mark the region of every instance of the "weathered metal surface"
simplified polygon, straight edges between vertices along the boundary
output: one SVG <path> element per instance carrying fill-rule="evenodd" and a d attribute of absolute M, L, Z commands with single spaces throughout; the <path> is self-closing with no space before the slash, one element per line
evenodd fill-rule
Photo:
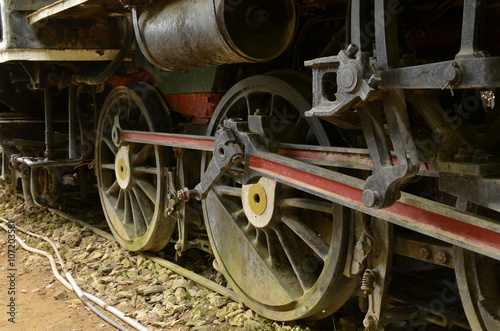
<path fill-rule="evenodd" d="M 201 2 L 193 0 L 175 0 L 166 2 L 158 1 L 146 9 L 141 15 L 136 24 L 137 41 L 143 53 L 149 61 L 158 67 L 168 70 L 179 70 L 193 67 L 217 65 L 244 62 L 260 62 L 270 60 L 278 56 L 284 51 L 291 41 L 295 27 L 295 7 L 293 2 L 288 0 L 282 0 L 270 2 L 260 2 L 251 6 L 246 2 L 235 2 L 224 0 L 214 0 Z"/>
<path fill-rule="evenodd" d="M 380 79 L 376 74 L 370 75 L 371 68 L 368 61 L 369 53 L 358 53 L 358 46 L 351 44 L 345 51 L 341 50 L 338 56 L 316 59 L 304 63 L 313 70 L 313 85 L 314 97 L 313 108 L 306 113 L 306 116 L 317 117 L 322 117 L 328 120 L 339 116 L 343 113 L 351 109 L 359 102 L 373 99 Z M 370 77 L 365 79 L 367 75 Z"/>
<path fill-rule="evenodd" d="M 500 200 L 497 194 L 492 193 L 500 191 L 500 179 L 480 178 L 469 176 L 446 174 L 441 174 L 439 180 L 439 189 L 454 196 L 458 197 L 500 212 Z"/>
<path fill-rule="evenodd" d="M 119 1 L 113 0 L 59 0 L 41 8 L 32 13 L 27 16 L 30 24 L 32 24 L 51 18 L 69 18 L 73 17 L 78 19 L 91 17 L 96 18 L 98 17 L 123 16 L 129 15 L 129 10 L 124 7 Z"/>
<path fill-rule="evenodd" d="M 48 18 L 52 16 L 68 9 L 85 3 L 90 0 L 59 0 L 61 1 L 56 1 L 48 6 L 44 7 L 29 15 L 27 17 L 30 23 L 31 24 L 35 23 L 41 20 Z"/>
<path fill-rule="evenodd" d="M 121 143 L 135 143 L 152 144 L 162 146 L 174 147 L 192 149 L 206 151 L 213 151 L 214 145 L 214 138 L 206 136 L 187 135 L 147 132 L 121 130 Z"/>
<path fill-rule="evenodd" d="M 370 170 L 373 169 L 373 163 L 367 149 L 344 148 L 288 144 L 272 144 L 272 149 L 275 149 L 277 154 L 298 160 L 317 165 Z M 214 143 L 214 138 L 208 136 L 188 135 L 161 133 L 121 130 L 121 143 L 128 143 L 132 142 L 141 143 L 145 143 L 162 146 L 175 147 L 208 151 L 213 151 Z M 419 175 L 436 177 L 438 175 L 427 162 L 420 162 Z M 394 164 L 398 164 L 397 157 L 392 157 Z"/>
<path fill-rule="evenodd" d="M 494 260 L 466 250 L 458 247 L 454 247 L 453 254 L 455 261 L 455 272 L 460 296 L 466 316 L 472 330 L 485 331 L 496 330 L 500 329 L 500 320 L 498 313 L 500 306 L 498 300 L 500 295 L 498 275 L 496 271 L 499 266 L 498 260 Z"/>
<path fill-rule="evenodd" d="M 1 6 L 3 24 L 2 37 L 0 44 L 0 62 L 17 60 L 38 61 L 100 61 L 113 59 L 116 54 L 115 50 L 121 48 L 121 41 L 125 33 L 126 20 L 120 17 L 104 16 L 105 17 L 90 16 L 84 20 L 59 19 L 51 21 L 49 25 L 47 21 L 30 24 L 27 18 L 28 13 L 21 7 L 18 11 L 16 5 L 9 2 Z"/>
<path fill-rule="evenodd" d="M 481 7 L 486 2 L 475 0 L 465 0 L 463 8 L 462 33 L 460 50 L 456 56 L 456 58 L 467 57 L 475 57 L 478 50 L 479 34 L 479 23 L 480 11 Z"/>
<path fill-rule="evenodd" d="M 495 87 L 500 86 L 500 57 L 488 57 L 486 58 L 459 58 L 455 60 L 407 67 L 377 72 L 381 78 L 380 89 L 442 89 L 448 87 L 450 83 L 449 78 L 446 72 L 454 63 L 461 73 L 461 77 L 459 81 L 453 82 L 452 89 L 469 89 Z"/>
<path fill-rule="evenodd" d="M 208 124 L 210 119 L 214 113 L 217 106 L 223 95 L 222 93 L 182 93 L 180 94 L 172 94 L 164 95 L 170 108 L 174 110 L 179 111 L 187 115 L 193 116 L 192 124 Z"/>
<path fill-rule="evenodd" d="M 399 235 L 394 237 L 394 253 L 400 255 L 446 267 L 454 269 L 453 250 L 452 246 L 442 242 L 428 239 L 422 240 L 415 238 Z"/>
<path fill-rule="evenodd" d="M 122 126 L 133 125 L 133 128 L 152 131 L 166 131 L 170 119 L 157 93 L 152 87 L 143 83 L 130 87 L 120 87 L 114 90 L 107 98 L 100 116 L 98 127 L 98 135 L 96 141 L 96 170 L 100 197 L 104 212 L 110 228 L 120 244 L 132 251 L 148 250 L 157 251 L 163 248 L 168 242 L 176 226 L 176 220 L 165 215 L 165 194 L 166 190 L 165 169 L 168 161 L 168 152 L 159 146 L 145 145 L 134 143 L 119 147 L 113 143 L 113 125 L 117 120 Z"/>
<path fill-rule="evenodd" d="M 219 265 L 232 287 L 249 307 L 270 318 L 289 320 L 306 317 L 317 319 L 335 311 L 348 299 L 357 283 L 357 277 L 348 278 L 343 275 L 348 239 L 350 212 L 339 205 L 330 205 L 312 200 L 301 192 L 277 183 L 273 180 L 260 177 L 242 187 L 234 185 L 238 179 L 238 167 L 230 168 L 221 179 L 219 174 L 224 164 L 216 168 L 217 161 L 212 159 L 204 173 L 205 187 L 213 187 L 203 205 L 210 240 Z M 289 117 L 288 127 L 301 128 L 292 134 L 284 128 L 282 137 L 276 132 L 273 140 L 284 141 L 298 139 L 309 130 L 307 122 L 301 120 L 303 113 L 311 105 L 288 82 L 274 77 L 250 77 L 236 85 L 223 99 L 210 125 L 209 134 L 217 133 L 218 141 L 227 141 L 229 145 L 237 145 L 234 139 L 220 139 L 223 135 L 217 131 L 218 125 L 235 113 L 248 114 L 262 108 L 256 104 L 247 105 L 244 99 L 265 92 L 285 101 L 270 108 L 270 118 L 277 117 L 286 109 L 296 109 L 301 116 Z M 320 126 L 312 129 L 318 140 L 324 139 L 325 132 Z M 230 148 L 224 147 L 224 158 L 231 160 Z M 221 151 L 221 144 L 216 144 L 214 156 Z M 208 158 L 204 162 L 206 168 Z"/>
<path fill-rule="evenodd" d="M 166 71 L 159 68 L 150 63 L 138 49 L 136 60 L 137 66 L 144 69 L 154 78 L 155 84 L 151 82 L 150 83 L 158 86 L 164 94 L 197 93 L 211 93 L 219 90 L 215 86 L 217 75 L 222 70 L 216 66 L 191 68 L 180 71 Z"/>
<path fill-rule="evenodd" d="M 0 51 L 0 63 L 11 61 L 90 61 L 112 61 L 120 51 L 117 49 L 59 49 L 61 50 L 53 49 L 14 49 L 12 50 L 6 50 Z"/>
<path fill-rule="evenodd" d="M 495 220 L 463 212 L 459 212 L 448 206 L 409 194 L 402 193 L 401 199 L 391 207 L 380 210 L 375 210 L 364 206 L 362 202 L 362 188 L 364 181 L 342 174 L 325 170 L 311 165 L 301 167 L 297 162 L 268 154 L 264 155 L 252 155 L 248 157 L 247 166 L 269 177 L 307 191 L 321 197 L 357 210 L 438 239 L 470 249 L 495 258 L 500 258 L 500 227 Z"/>
<path fill-rule="evenodd" d="M 367 149 L 345 148 L 331 147 L 298 145 L 284 144 L 280 144 L 272 147 L 277 147 L 277 154 L 285 156 L 317 165 L 342 167 L 349 168 L 372 170 L 373 168 L 373 162 Z M 419 175 L 426 176 L 436 176 L 439 174 L 426 162 L 420 161 Z M 398 159 L 394 156 L 392 156 L 392 161 L 394 165 L 398 165 Z"/>
<path fill-rule="evenodd" d="M 393 225 L 382 220 L 375 218 L 371 220 L 370 228 L 370 232 L 373 237 L 374 244 L 376 248 L 369 256 L 367 262 L 367 268 L 364 273 L 362 279 L 361 289 L 368 298 L 368 310 L 363 321 L 365 327 L 365 331 L 375 331 L 383 328 L 387 323 L 385 317 L 386 305 L 388 301 L 388 290 L 391 279 L 391 270 L 393 254 Z"/>

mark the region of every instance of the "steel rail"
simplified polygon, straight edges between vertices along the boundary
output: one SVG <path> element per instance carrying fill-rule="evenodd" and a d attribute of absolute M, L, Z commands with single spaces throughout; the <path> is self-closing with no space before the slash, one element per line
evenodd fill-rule
<path fill-rule="evenodd" d="M 235 292 L 191 271 L 164 259 L 147 252 L 140 252 L 139 254 L 151 261 L 169 269 L 176 273 L 193 281 L 203 286 L 208 289 L 218 293 L 234 301 L 239 302 L 239 299 Z M 80 224 L 82 227 L 86 227 L 92 230 L 96 234 L 108 240 L 109 241 L 116 242 L 116 240 L 112 234 L 97 228 L 71 215 L 54 208 L 48 208 L 49 211 L 62 217 L 70 221 Z"/>

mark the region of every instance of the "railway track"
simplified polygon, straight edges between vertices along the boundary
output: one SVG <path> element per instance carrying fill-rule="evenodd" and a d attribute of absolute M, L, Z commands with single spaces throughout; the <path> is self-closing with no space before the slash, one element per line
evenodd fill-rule
<path fill-rule="evenodd" d="M 4 217 L 11 221 L 15 221 L 16 227 L 24 228 L 55 241 L 65 263 L 78 284 L 85 291 L 105 300 L 107 304 L 121 309 L 125 308 L 127 315 L 140 320 L 149 330 L 178 329 L 182 330 L 197 329 L 203 330 L 241 328 L 245 327 L 252 330 L 281 330 L 282 325 L 260 317 L 243 305 L 233 291 L 220 283 L 224 284 L 220 275 L 211 268 L 211 260 L 206 260 L 201 264 L 190 265 L 186 268 L 173 261 L 176 254 L 170 254 L 171 261 L 163 257 L 169 252 L 155 253 L 131 253 L 119 248 L 109 229 L 100 229 L 105 221 L 101 214 L 95 217 L 88 217 L 95 209 L 72 208 L 75 213 L 87 215 L 87 222 L 54 208 L 29 207 L 18 198 L 2 193 L 0 197 Z M 27 244 L 52 254 L 53 250 L 38 239 L 16 230 L 17 235 L 21 236 Z M 50 270 L 39 259 L 28 259 L 16 262 L 23 265 L 23 270 L 32 270 L 36 268 Z M 1 272 L 6 272 L 7 254 L 1 256 L 0 267 Z M 192 270 L 205 270 L 203 277 Z M 154 309 L 159 303 L 165 306 L 163 310 Z M 73 236 L 78 232 L 82 234 L 76 242 Z M 7 238 L 6 233 L 2 230 L 0 238 Z M 303 330 L 297 324 L 294 330 Z M 129 290 L 120 292 L 117 287 Z M 113 256 L 106 255 L 111 249 Z M 59 271 L 64 274 L 58 263 Z M 103 290 L 104 285 L 110 290 Z M 171 247 L 170 253 L 176 250 Z M 30 276 L 24 272 L 24 277 Z M 27 318 L 22 315 L 18 318 Z"/>
<path fill-rule="evenodd" d="M 393 286 L 389 294 L 389 299 L 393 308 L 388 315 L 395 320 L 401 319 L 398 323 L 393 323 L 393 330 L 425 330 L 429 329 L 438 330 L 440 324 L 443 330 L 465 330 L 469 329 L 464 317 L 453 270 L 445 266 L 437 266 L 422 262 L 418 265 L 400 254 L 396 259 L 392 282 Z M 5 212 L 13 218 L 20 227 L 28 227 L 55 240 L 60 250 L 66 252 L 64 258 L 71 268 L 74 277 L 82 288 L 98 296 L 103 295 L 119 307 L 130 300 L 117 298 L 119 292 L 111 293 L 96 291 L 96 287 L 102 290 L 99 281 L 89 284 L 87 272 L 80 272 L 91 265 L 95 269 L 96 260 L 88 260 L 70 252 L 85 252 L 90 246 L 103 247 L 102 252 L 93 254 L 101 257 L 99 264 L 105 264 L 110 257 L 102 257 L 106 254 L 106 247 L 116 247 L 116 241 L 110 233 L 101 229 L 103 219 L 98 217 L 89 217 L 89 210 L 79 208 L 73 209 L 73 213 L 83 215 L 87 214 L 87 222 L 66 212 L 53 208 L 42 210 L 36 207 L 29 212 L 24 204 L 16 203 L 13 213 L 6 208 Z M 127 253 L 122 250 L 115 250 L 137 263 L 146 264 L 147 259 L 156 270 L 150 272 L 154 275 L 165 275 L 164 267 L 174 273 L 174 282 L 186 284 L 181 279 L 194 281 L 199 288 L 205 288 L 219 294 L 216 301 L 210 299 L 216 297 L 208 293 L 209 300 L 199 300 L 206 304 L 205 308 L 212 311 L 213 316 L 207 316 L 206 326 L 208 330 L 212 328 L 227 329 L 237 326 L 234 316 L 247 313 L 255 323 L 239 323 L 241 328 L 264 330 L 280 330 L 283 326 L 286 331 L 288 326 L 263 319 L 240 304 L 238 296 L 230 289 L 173 262 L 175 249 L 171 248 L 169 257 L 165 258 L 166 251 L 159 253 Z M 362 311 L 368 303 L 364 300 L 351 300 L 345 308 L 327 320 L 320 323 L 306 322 L 301 326 L 293 324 L 294 330 L 309 328 L 313 330 L 347 330 L 351 327 L 362 327 L 363 315 Z M 133 285 L 135 296 L 149 287 L 154 293 L 154 287 L 163 286 L 166 290 L 169 286 L 164 277 L 159 280 L 153 277 L 147 281 L 133 281 L 119 275 L 128 274 L 135 266 L 128 266 L 128 262 L 119 259 L 113 271 L 101 274 L 98 267 L 94 275 L 98 279 L 106 279 L 105 283 L 112 288 L 114 280 L 119 283 Z M 159 320 L 146 325 L 153 330 L 169 327 L 173 324 L 180 327 L 197 328 L 189 318 L 201 303 L 188 305 L 185 312 L 181 315 L 172 304 L 166 303 L 167 309 Z M 71 248 L 67 241 L 71 235 L 62 240 L 59 236 L 63 229 L 71 234 L 76 230 L 85 234 L 78 245 Z M 154 304 L 143 306 L 143 311 L 154 311 Z M 237 312 L 232 318 L 225 320 L 224 311 L 229 311 L 228 315 Z M 27 243 L 40 243 L 26 237 Z M 216 306 L 225 300 L 222 296 L 230 300 L 220 306 Z M 213 279 L 217 271 L 213 270 L 209 277 Z M 197 292 L 187 290 L 183 293 L 193 293 L 193 299 Z M 155 294 L 151 293 L 144 298 L 151 299 Z M 144 322 L 149 320 L 139 313 Z M 66 221 L 70 221 L 75 224 L 70 227 Z M 364 284 L 370 281 L 366 279 L 360 279 Z M 102 239 L 97 240 L 91 232 Z M 83 263 L 74 263 L 75 258 Z M 100 251 L 90 249 L 91 253 Z M 130 316 L 139 316 L 131 312 Z M 114 279 L 109 284 L 110 276 Z M 172 314 L 168 311 L 170 307 Z M 175 292 L 170 293 L 175 296 Z"/>

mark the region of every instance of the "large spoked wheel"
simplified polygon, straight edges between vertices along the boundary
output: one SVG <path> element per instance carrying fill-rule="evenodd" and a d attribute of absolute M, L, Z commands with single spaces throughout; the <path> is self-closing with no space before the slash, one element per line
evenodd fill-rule
<path fill-rule="evenodd" d="M 175 228 L 176 221 L 164 215 L 166 185 L 165 170 L 169 158 L 167 150 L 157 146 L 134 143 L 118 147 L 112 141 L 112 128 L 117 118 L 122 129 L 154 132 L 165 131 L 171 122 L 166 107 L 157 93 L 149 85 L 141 83 L 129 87 L 121 86 L 112 91 L 107 98 L 101 112 L 98 127 L 98 134 L 96 142 L 96 168 L 100 198 L 107 221 L 115 237 L 122 246 L 131 251 L 157 251 L 166 246 Z"/>
<path fill-rule="evenodd" d="M 500 261 L 457 247 L 454 247 L 455 271 L 461 299 L 468 320 L 472 330 L 500 330 Z"/>
<path fill-rule="evenodd" d="M 210 240 L 220 269 L 231 286 L 248 306 L 267 318 L 284 321 L 304 318 L 319 319 L 328 316 L 343 305 L 352 293 L 358 280 L 343 277 L 349 231 L 350 211 L 342 206 L 333 204 L 264 177 L 256 178 L 254 184 L 241 186 L 232 176 L 228 175 L 218 181 L 203 203 L 204 214 Z M 329 144 L 326 134 L 318 119 L 306 119 L 302 114 L 310 108 L 310 91 L 301 76 L 280 73 L 275 76 L 256 76 L 245 79 L 229 90 L 219 105 L 211 122 L 208 133 L 213 136 L 219 124 L 226 118 L 245 118 L 258 110 L 272 116 L 271 123 L 267 136 L 277 141 L 292 143 Z M 238 173 L 238 169 L 231 169 L 228 174 Z M 204 158 L 205 168 L 208 163 L 209 155 Z"/>

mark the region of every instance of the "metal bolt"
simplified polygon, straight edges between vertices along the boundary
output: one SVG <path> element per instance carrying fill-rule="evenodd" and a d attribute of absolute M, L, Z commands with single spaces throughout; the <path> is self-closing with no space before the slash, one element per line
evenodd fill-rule
<path fill-rule="evenodd" d="M 446 263 L 448 259 L 448 254 L 445 252 L 441 251 L 437 254 L 436 259 L 437 261 L 442 264 Z"/>
<path fill-rule="evenodd" d="M 458 83 L 461 79 L 462 77 L 462 73 L 460 68 L 456 62 L 453 62 L 452 64 L 445 69 L 445 79 L 450 83 Z"/>
<path fill-rule="evenodd" d="M 364 243 L 364 241 L 360 239 L 361 240 L 358 240 L 356 244 L 356 248 L 361 251 L 365 252 L 366 248 L 366 243 Z"/>
<path fill-rule="evenodd" d="M 367 315 L 364 320 L 363 323 L 364 327 L 369 330 L 375 330 L 377 327 L 377 322 L 374 316 L 370 315 Z"/>
<path fill-rule="evenodd" d="M 113 143 L 118 147 L 121 145 L 121 134 L 120 129 L 116 128 L 118 127 L 113 127 L 111 134 Z"/>
<path fill-rule="evenodd" d="M 424 247 L 421 247 L 418 252 L 418 256 L 423 259 L 427 259 L 429 257 L 430 253 L 428 249 Z"/>
<path fill-rule="evenodd" d="M 370 239 L 365 236 L 367 235 L 363 235 L 357 242 L 356 244 L 356 248 L 360 251 L 361 251 L 364 256 L 368 255 L 371 250 Z"/>
<path fill-rule="evenodd" d="M 356 81 L 356 77 L 354 72 L 353 71 L 348 69 L 349 70 L 346 70 L 342 71 L 341 81 L 345 88 L 350 88 L 354 85 Z"/>
<path fill-rule="evenodd" d="M 348 57 L 353 58 L 354 58 L 357 53 L 358 53 L 359 49 L 359 47 L 353 44 L 350 44 L 347 48 L 345 52 Z"/>
<path fill-rule="evenodd" d="M 368 84 L 370 87 L 375 89 L 376 88 L 380 85 L 382 79 L 379 75 L 375 74 L 372 74 L 368 81 Z"/>
<path fill-rule="evenodd" d="M 481 51 L 476 52 L 477 56 L 481 58 L 483 58 L 490 57 L 490 56 L 489 52 L 488 52 L 484 50 L 479 50 Z"/>
<path fill-rule="evenodd" d="M 378 204 L 380 200 L 380 197 L 378 192 L 376 192 L 369 190 L 365 190 L 362 195 L 362 199 L 363 203 L 366 207 L 371 208 Z"/>

